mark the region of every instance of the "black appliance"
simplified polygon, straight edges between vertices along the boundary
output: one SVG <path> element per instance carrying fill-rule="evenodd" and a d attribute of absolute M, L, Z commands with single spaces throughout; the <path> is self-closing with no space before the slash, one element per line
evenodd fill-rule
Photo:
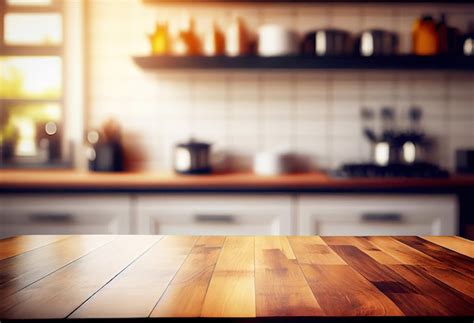
<path fill-rule="evenodd" d="M 370 163 L 362 164 L 345 164 L 338 169 L 330 172 L 330 175 L 337 178 L 445 178 L 449 176 L 449 173 L 436 165 L 429 163 L 417 163 L 408 165 L 406 164 L 392 164 L 385 166 L 381 166 Z"/>
<path fill-rule="evenodd" d="M 474 150 L 457 150 L 456 153 L 456 172 L 459 173 L 470 174 L 474 174 Z"/>

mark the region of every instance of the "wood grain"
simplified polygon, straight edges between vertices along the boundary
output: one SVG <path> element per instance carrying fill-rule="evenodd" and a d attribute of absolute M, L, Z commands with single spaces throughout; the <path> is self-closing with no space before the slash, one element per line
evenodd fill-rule
<path fill-rule="evenodd" d="M 212 276 L 203 306 L 202 313 L 203 317 L 256 317 L 255 294 L 255 280 L 254 273 L 255 269 L 254 260 L 254 237 L 227 237 Z"/>
<path fill-rule="evenodd" d="M 15 256 L 44 246 L 61 240 L 67 238 L 67 236 L 61 235 L 30 235 L 28 236 L 20 236 L 7 238 L 0 241 L 0 260 Z"/>
<path fill-rule="evenodd" d="M 57 241 L 13 257 L 8 258 L 0 261 L 0 298 L 3 299 L 55 271 L 84 256 L 99 247 L 113 240 L 113 236 L 73 236 L 67 239 L 61 239 Z"/>
<path fill-rule="evenodd" d="M 163 239 L 156 244 L 136 261 L 100 290 L 69 317 L 74 318 L 102 318 L 147 317 L 188 255 L 197 239 L 196 237 L 176 237 L 170 236 Z M 146 281 L 142 277 L 147 277 Z"/>
<path fill-rule="evenodd" d="M 217 262 L 221 249 L 224 243 L 225 237 L 200 237 L 179 271 L 170 284 L 152 312 L 150 317 L 200 317 L 203 304 L 216 262 Z"/>
<path fill-rule="evenodd" d="M 257 316 L 267 317 L 280 316 L 307 316 L 322 315 L 323 313 L 308 284 L 297 262 L 293 252 L 286 237 L 255 237 L 255 269 L 256 291 L 256 306 Z"/>
<path fill-rule="evenodd" d="M 461 254 L 474 258 L 474 242 L 460 237 L 444 236 L 428 236 L 422 238 L 433 243 L 454 251 Z"/>
<path fill-rule="evenodd" d="M 381 250 L 386 254 L 389 254 L 401 262 L 401 264 L 415 265 L 428 266 L 438 266 L 443 268 L 447 268 L 447 266 L 443 264 L 429 256 L 417 250 L 390 237 L 369 237 L 365 239 L 367 239 L 374 245 Z"/>
<path fill-rule="evenodd" d="M 331 246 L 349 265 L 357 271 L 388 297 L 402 310 L 404 314 L 412 316 L 426 315 L 435 316 L 444 316 L 450 314 L 443 307 L 427 295 L 418 292 L 416 287 L 400 275 L 395 272 L 387 265 L 382 265 L 372 259 L 357 248 L 352 246 L 347 246 L 342 245 L 338 246 Z"/>
<path fill-rule="evenodd" d="M 356 271 L 347 265 L 316 265 L 302 264 L 301 267 L 312 290 L 323 310 L 325 315 L 332 316 L 399 316 L 403 315 L 402 311 L 385 295 L 361 275 Z"/>
<path fill-rule="evenodd" d="M 327 244 L 319 236 L 307 237 L 301 237 L 293 236 L 288 238 L 292 248 L 300 264 L 310 264 L 329 265 L 333 265 L 346 264 L 333 250 L 329 248 Z"/>
<path fill-rule="evenodd" d="M 367 239 L 363 237 L 358 237 L 344 236 L 342 237 L 323 237 L 324 241 L 329 245 L 351 245 L 357 248 L 372 258 L 376 261 L 381 264 L 387 265 L 396 264 L 402 264 L 402 262 L 391 255 L 384 252 L 371 243 Z"/>
<path fill-rule="evenodd" d="M 452 266 L 452 264 L 456 264 L 455 269 L 474 280 L 474 259 L 472 258 L 443 247 L 423 239 L 419 237 L 397 237 L 396 239 L 415 249 L 431 257 L 448 266 Z"/>
<path fill-rule="evenodd" d="M 65 318 L 115 276 L 161 238 L 157 236 L 118 236 L 114 241 L 92 252 L 80 259 L 35 283 L 4 299 L 0 303 L 0 317 L 8 319 L 24 319 Z"/>
<path fill-rule="evenodd" d="M 222 318 L 234 320 L 271 317 L 286 320 L 296 317 L 360 318 L 370 316 L 400 316 L 445 317 L 449 321 L 455 321 L 458 316 L 474 317 L 474 267 L 470 249 L 472 242 L 452 237 L 256 237 L 122 236 L 72 236 L 39 238 L 25 236 L 0 241 L 0 246 L 7 246 L 6 258 L 0 261 L 0 319 L 51 319 L 64 318 L 115 319 L 158 317 L 215 319 Z"/>

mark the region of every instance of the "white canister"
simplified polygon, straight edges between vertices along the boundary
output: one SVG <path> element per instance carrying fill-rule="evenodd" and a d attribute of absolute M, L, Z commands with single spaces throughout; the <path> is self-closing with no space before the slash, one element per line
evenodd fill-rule
<path fill-rule="evenodd" d="M 289 154 L 276 152 L 263 152 L 255 154 L 253 162 L 253 170 L 255 174 L 259 175 L 263 175 L 267 176 L 276 175 L 287 173 L 291 171 L 291 162 L 289 156 Z"/>
<path fill-rule="evenodd" d="M 293 31 L 282 26 L 276 25 L 263 25 L 258 30 L 258 54 L 261 56 L 280 56 L 295 55 L 299 53 L 298 39 L 297 34 Z"/>

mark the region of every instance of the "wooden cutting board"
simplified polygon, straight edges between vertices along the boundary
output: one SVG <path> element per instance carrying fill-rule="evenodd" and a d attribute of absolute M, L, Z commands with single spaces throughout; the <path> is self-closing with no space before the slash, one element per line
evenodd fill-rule
<path fill-rule="evenodd" d="M 296 319 L 306 317 L 425 316 L 434 317 L 461 316 L 474 317 L 474 242 L 457 237 L 295 237 L 258 236 L 254 237 L 190 236 L 144 236 L 80 235 L 76 236 L 23 236 L 0 240 L 0 319 L 105 318 L 164 318 L 175 317 L 260 318 L 275 317 Z"/>

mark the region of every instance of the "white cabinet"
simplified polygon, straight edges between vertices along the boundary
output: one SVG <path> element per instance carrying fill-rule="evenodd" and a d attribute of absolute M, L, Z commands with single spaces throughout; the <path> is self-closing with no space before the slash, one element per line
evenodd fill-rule
<path fill-rule="evenodd" d="M 138 216 L 138 234 L 171 234 L 194 235 L 269 235 L 292 234 L 292 200 L 290 196 L 234 195 L 230 196 L 205 194 L 207 195 L 143 195 L 137 197 L 136 212 Z"/>
<path fill-rule="evenodd" d="M 452 195 L 331 195 L 299 195 L 297 203 L 297 234 L 304 235 L 450 235 L 457 234 L 458 209 L 456 196 Z"/>
<path fill-rule="evenodd" d="M 1 235 L 6 236 L 25 234 L 102 234 L 129 233 L 131 211 L 129 198 L 125 196 L 95 195 L 54 195 L 27 195 L 3 196 L 0 200 L 0 226 L 2 230 Z"/>

